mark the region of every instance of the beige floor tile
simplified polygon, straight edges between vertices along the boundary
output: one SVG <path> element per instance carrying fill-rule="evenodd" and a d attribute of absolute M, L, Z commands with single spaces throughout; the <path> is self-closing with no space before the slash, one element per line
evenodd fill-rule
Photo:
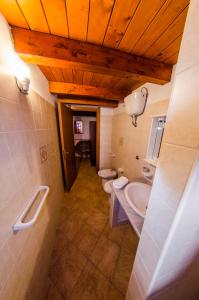
<path fill-rule="evenodd" d="M 128 282 L 130 277 L 131 272 L 135 254 L 133 254 L 124 247 L 122 247 L 115 271 L 113 277 L 112 281 L 114 286 L 124 294 L 125 294 L 128 286 Z"/>
<path fill-rule="evenodd" d="M 58 230 L 57 229 L 56 236 L 53 252 L 52 255 L 51 263 L 54 264 L 57 259 L 59 259 L 64 252 L 65 250 L 66 252 L 67 247 L 69 244 L 70 243 L 66 236 L 62 231 Z"/>
<path fill-rule="evenodd" d="M 52 285 L 51 285 L 48 291 L 48 292 L 47 296 L 45 300 L 62 300 L 64 299 L 57 289 L 57 288 Z"/>
<path fill-rule="evenodd" d="M 84 221 L 80 218 L 73 216 L 69 217 L 68 217 L 65 222 L 62 223 L 59 228 L 62 233 L 71 241 L 72 241 L 75 236 L 80 229 L 81 229 L 83 224 L 84 224 Z"/>
<path fill-rule="evenodd" d="M 111 223 L 107 222 L 104 232 L 104 235 L 109 239 L 115 242 L 119 245 L 121 245 L 122 241 L 123 240 L 126 227 L 126 225 L 123 225 L 112 228 L 111 229 L 110 224 Z"/>
<path fill-rule="evenodd" d="M 51 267 L 50 274 L 50 278 L 61 294 L 65 297 L 72 291 L 72 289 L 76 283 L 80 275 L 82 270 L 86 263 L 86 259 L 76 247 L 71 244 L 67 247 L 67 248 L 64 253 Z"/>
<path fill-rule="evenodd" d="M 119 255 L 120 251 L 119 247 L 116 243 L 112 241 L 107 239 L 106 237 L 102 235 L 98 241 L 92 254 L 90 259 L 93 263 L 106 277 L 111 278 L 114 272 Z"/>
<path fill-rule="evenodd" d="M 110 284 L 108 280 L 96 269 L 94 265 L 89 262 L 88 262 L 79 279 L 71 295 L 71 300 L 106 300 Z"/>
<path fill-rule="evenodd" d="M 106 299 L 111 300 L 125 300 L 125 296 L 119 291 L 114 287 L 111 285 L 110 289 L 108 293 L 108 298 Z"/>
<path fill-rule="evenodd" d="M 94 209 L 91 214 L 90 218 L 88 218 L 87 222 L 89 226 L 93 227 L 94 229 L 99 231 L 100 233 L 103 229 L 104 230 L 106 224 L 108 220 L 108 216 L 104 215 L 100 210 Z"/>
<path fill-rule="evenodd" d="M 124 247 L 128 250 L 134 255 L 136 253 L 139 240 L 135 232 L 132 227 L 131 227 L 130 224 L 126 225 L 125 224 L 124 237 L 122 243 L 122 247 Z"/>
<path fill-rule="evenodd" d="M 51 266 L 49 277 L 57 291 L 52 288 L 48 291 L 49 299 L 61 300 L 59 294 L 63 299 L 78 300 L 90 300 L 94 299 L 105 300 L 113 300 L 125 299 L 125 295 L 131 271 L 137 244 L 137 239 L 129 224 L 123 225 L 112 229 L 109 225 L 109 209 L 108 198 L 102 188 L 101 181 L 96 173 L 95 168 L 89 167 L 88 163 L 82 162 L 78 176 L 70 192 L 65 194 L 65 198 L 62 205 L 59 227 L 57 231 L 57 237 L 52 257 Z"/>
<path fill-rule="evenodd" d="M 85 256 L 89 257 L 93 251 L 99 236 L 99 232 L 95 230 L 87 224 L 85 223 L 79 231 L 75 236 L 73 240 L 73 242 Z"/>

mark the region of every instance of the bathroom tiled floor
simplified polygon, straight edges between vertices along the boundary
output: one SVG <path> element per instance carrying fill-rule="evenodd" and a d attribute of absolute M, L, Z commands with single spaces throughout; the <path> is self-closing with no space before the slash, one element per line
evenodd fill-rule
<path fill-rule="evenodd" d="M 125 295 L 136 251 L 138 240 L 136 235 L 128 223 L 111 230 L 109 223 L 109 210 L 108 197 L 104 192 L 101 185 L 101 181 L 95 172 L 95 168 L 91 167 L 88 162 L 82 162 L 76 182 L 70 192 L 66 195 L 62 206 L 60 222 L 57 232 L 57 236 L 53 253 L 49 275 L 49 286 L 48 293 L 46 300 L 93 300 L 120 300 L 125 299 Z"/>

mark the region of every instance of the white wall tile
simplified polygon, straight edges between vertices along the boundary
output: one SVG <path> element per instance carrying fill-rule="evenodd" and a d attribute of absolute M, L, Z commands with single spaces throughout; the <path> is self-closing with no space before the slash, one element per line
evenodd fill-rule
<path fill-rule="evenodd" d="M 198 53 L 199 45 L 198 26 L 199 28 L 198 9 L 198 1 L 196 0 L 191 0 L 190 3 L 186 21 L 185 28 L 185 32 L 183 36 L 181 44 L 181 48 L 178 60 L 177 69 L 176 68 L 177 73 L 179 73 L 199 63 L 199 58 Z"/>
<path fill-rule="evenodd" d="M 176 75 L 175 82 L 175 88 L 173 89 L 171 101 L 168 114 L 166 127 L 165 129 L 164 142 L 180 145 L 193 148 L 198 148 L 199 144 L 199 123 L 198 119 L 199 103 L 199 96 L 197 91 L 199 84 L 199 80 L 198 76 L 199 70 L 199 64 L 192 67 L 181 73 Z"/>
<path fill-rule="evenodd" d="M 130 281 L 131 283 L 128 287 L 128 289 L 127 291 L 126 298 L 124 299 L 129 300 L 143 300 L 145 299 L 141 292 L 137 279 L 134 273 L 135 272 L 132 272 Z"/>
<path fill-rule="evenodd" d="M 167 204 L 171 209 L 176 210 L 183 194 L 184 189 L 192 168 L 195 158 L 197 152 L 196 150 L 183 147 L 176 146 L 172 144 L 168 144 L 162 143 L 160 155 L 154 181 L 149 204 L 152 205 L 153 197 L 157 199 L 159 198 Z"/>
<path fill-rule="evenodd" d="M 142 231 L 138 247 L 138 251 L 139 256 L 141 256 L 143 262 L 147 270 L 148 274 L 153 274 L 154 271 L 156 267 L 160 254 L 161 250 L 159 249 L 157 245 L 154 241 L 153 237 L 153 232 L 151 232 L 152 236 L 147 233 L 147 229 L 148 229 L 145 225 L 145 227 Z M 137 261 L 137 256 L 136 259 Z M 147 252 L 146 250 L 147 248 Z"/>

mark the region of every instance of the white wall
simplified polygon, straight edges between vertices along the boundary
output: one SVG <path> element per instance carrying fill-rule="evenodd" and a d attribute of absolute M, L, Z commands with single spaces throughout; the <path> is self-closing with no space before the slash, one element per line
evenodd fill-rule
<path fill-rule="evenodd" d="M 51 104 L 54 105 L 56 101 L 56 96 L 49 93 L 49 85 L 48 81 L 37 65 L 35 65 L 27 64 L 28 67 L 30 71 L 30 77 L 31 81 L 30 84 L 31 89 L 32 89 L 36 92 L 43 98 Z"/>
<path fill-rule="evenodd" d="M 124 174 L 131 180 L 142 176 L 142 170 L 143 166 L 148 164 L 143 160 L 146 158 L 146 154 L 152 118 L 152 116 L 157 115 L 166 114 L 171 91 L 171 84 L 170 82 L 164 85 L 160 85 L 147 83 L 140 87 L 138 90 L 140 90 L 143 86 L 148 88 L 149 96 L 147 102 L 146 110 L 143 115 L 138 118 L 138 127 L 133 127 L 131 118 L 126 112 L 124 103 L 119 104 L 119 106 L 113 110 L 112 125 L 112 147 L 111 145 L 112 159 L 111 166 L 116 169 L 120 168 L 124 168 Z M 139 156 L 139 160 L 136 159 L 136 156 Z"/>
<path fill-rule="evenodd" d="M 194 215 L 198 209 L 197 204 L 194 212 L 192 203 L 193 199 L 189 198 L 189 205 L 183 205 L 185 200 L 183 195 L 195 160 L 198 155 L 199 139 L 199 120 L 198 116 L 199 108 L 199 96 L 197 92 L 199 84 L 199 60 L 198 56 L 199 46 L 199 21 L 198 17 L 199 5 L 198 0 L 191 0 L 186 22 L 178 61 L 174 77 L 165 130 L 159 159 L 147 212 L 130 281 L 126 299 L 131 300 L 143 300 L 147 299 L 160 300 L 166 300 L 170 299 L 181 300 L 194 300 L 198 299 L 199 293 L 198 280 L 199 282 L 199 262 L 198 239 L 199 229 L 198 218 Z M 194 198 L 196 195 L 197 189 L 192 191 Z"/>
<path fill-rule="evenodd" d="M 112 132 L 112 125 L 113 109 L 109 108 L 101 108 L 100 125 L 100 169 L 106 168 L 110 168 L 111 167 L 112 149 L 111 151 Z"/>
<path fill-rule="evenodd" d="M 31 89 L 28 95 L 21 94 L 19 90 L 12 72 L 13 67 L 17 61 L 18 71 L 22 71 L 25 65 L 15 54 L 13 50 L 8 24 L 1 14 L 0 17 L 0 299 L 4 300 L 13 299 L 27 300 L 28 299 L 44 299 L 48 283 L 46 278 L 59 214 L 60 203 L 64 196 L 60 159 L 56 119 L 56 112 L 54 107 L 45 100 L 49 95 L 40 84 L 40 74 L 35 74 L 35 80 L 41 95 L 47 93 L 45 99 Z M 42 212 L 35 225 L 25 230 L 15 233 L 13 231 L 13 226 L 18 218 L 27 206 L 39 185 L 46 185 L 50 187 L 50 192 L 45 203 Z M 47 152 L 47 160 L 41 163 L 40 150 L 44 145 Z"/>
<path fill-rule="evenodd" d="M 172 165 L 170 172 L 175 173 L 175 186 L 176 194 L 166 198 L 169 209 L 176 210 L 176 214 L 172 224 L 161 255 L 150 289 L 151 294 L 158 290 L 162 293 L 153 299 L 173 299 L 177 300 L 198 299 L 199 295 L 199 288 L 198 284 L 199 280 L 199 245 L 198 241 L 199 231 L 199 223 L 198 212 L 199 208 L 198 201 L 198 168 L 199 130 L 199 120 L 198 116 L 199 110 L 199 96 L 197 92 L 199 84 L 199 60 L 198 56 L 199 46 L 199 20 L 198 18 L 199 4 L 198 0 L 191 0 L 183 36 L 178 63 L 176 67 L 176 71 L 169 112 L 169 120 L 165 133 L 164 143 L 170 146 L 171 155 L 171 146 L 174 145 L 176 154 L 172 155 Z M 196 159 L 198 164 L 193 164 Z M 167 154 L 169 146 L 167 146 Z"/>
<path fill-rule="evenodd" d="M 117 108 L 113 109 L 109 108 L 101 108 L 100 137 L 100 168 L 108 168 L 112 167 L 112 160 L 115 154 L 112 149 L 112 139 L 114 139 L 114 135 L 112 138 L 113 127 L 112 129 L 113 121 L 113 116 L 117 114 L 120 114 L 125 113 L 125 107 L 124 103 L 120 103 Z M 171 83 L 168 83 L 164 85 L 160 85 L 148 83 L 147 83 L 143 85 L 143 86 L 147 87 L 149 91 L 149 97 L 147 105 L 148 105 L 165 100 L 166 100 L 170 97 L 171 89 Z M 129 118 L 129 122 L 131 122 L 130 116 Z"/>

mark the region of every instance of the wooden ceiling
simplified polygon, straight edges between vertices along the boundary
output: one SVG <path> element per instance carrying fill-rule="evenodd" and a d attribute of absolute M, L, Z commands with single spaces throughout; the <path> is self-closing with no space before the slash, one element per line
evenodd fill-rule
<path fill-rule="evenodd" d="M 27 35 L 26 31 L 18 33 L 16 27 L 14 38 L 16 49 L 23 59 L 30 62 L 37 63 L 55 91 L 55 81 L 59 83 L 56 89 L 56 94 L 86 95 L 100 97 L 105 99 L 120 100 L 126 95 L 147 81 L 161 83 L 169 81 L 171 73 L 171 65 L 176 64 L 189 2 L 188 0 L 62 0 L 0 0 L 0 10 L 11 25 L 23 28 L 33 34 L 37 31 L 46 34 L 38 37 Z M 65 54 L 56 57 L 51 55 L 61 51 L 61 48 L 46 51 L 45 47 L 42 43 L 43 38 L 52 48 L 55 44 L 71 46 L 73 58 L 69 57 Z M 59 40 L 47 40 L 46 36 L 58 36 L 63 37 Z M 85 53 L 81 53 L 82 49 L 89 51 L 85 63 L 82 59 Z M 103 61 L 97 58 L 107 52 L 109 56 Z M 29 46 L 38 42 L 37 51 Z M 77 40 L 82 42 L 70 44 L 67 41 Z M 89 43 L 98 45 L 98 49 L 93 47 Z M 115 49 L 110 53 L 107 48 Z M 23 39 L 23 43 L 19 43 L 19 39 Z M 71 64 L 65 63 L 66 58 Z M 60 93 L 60 87 L 64 89 Z M 101 62 L 102 68 L 98 67 Z M 22 36 L 27 36 L 26 40 Z M 94 58 L 93 51 L 96 55 Z M 62 39 L 66 39 L 66 43 Z"/>

